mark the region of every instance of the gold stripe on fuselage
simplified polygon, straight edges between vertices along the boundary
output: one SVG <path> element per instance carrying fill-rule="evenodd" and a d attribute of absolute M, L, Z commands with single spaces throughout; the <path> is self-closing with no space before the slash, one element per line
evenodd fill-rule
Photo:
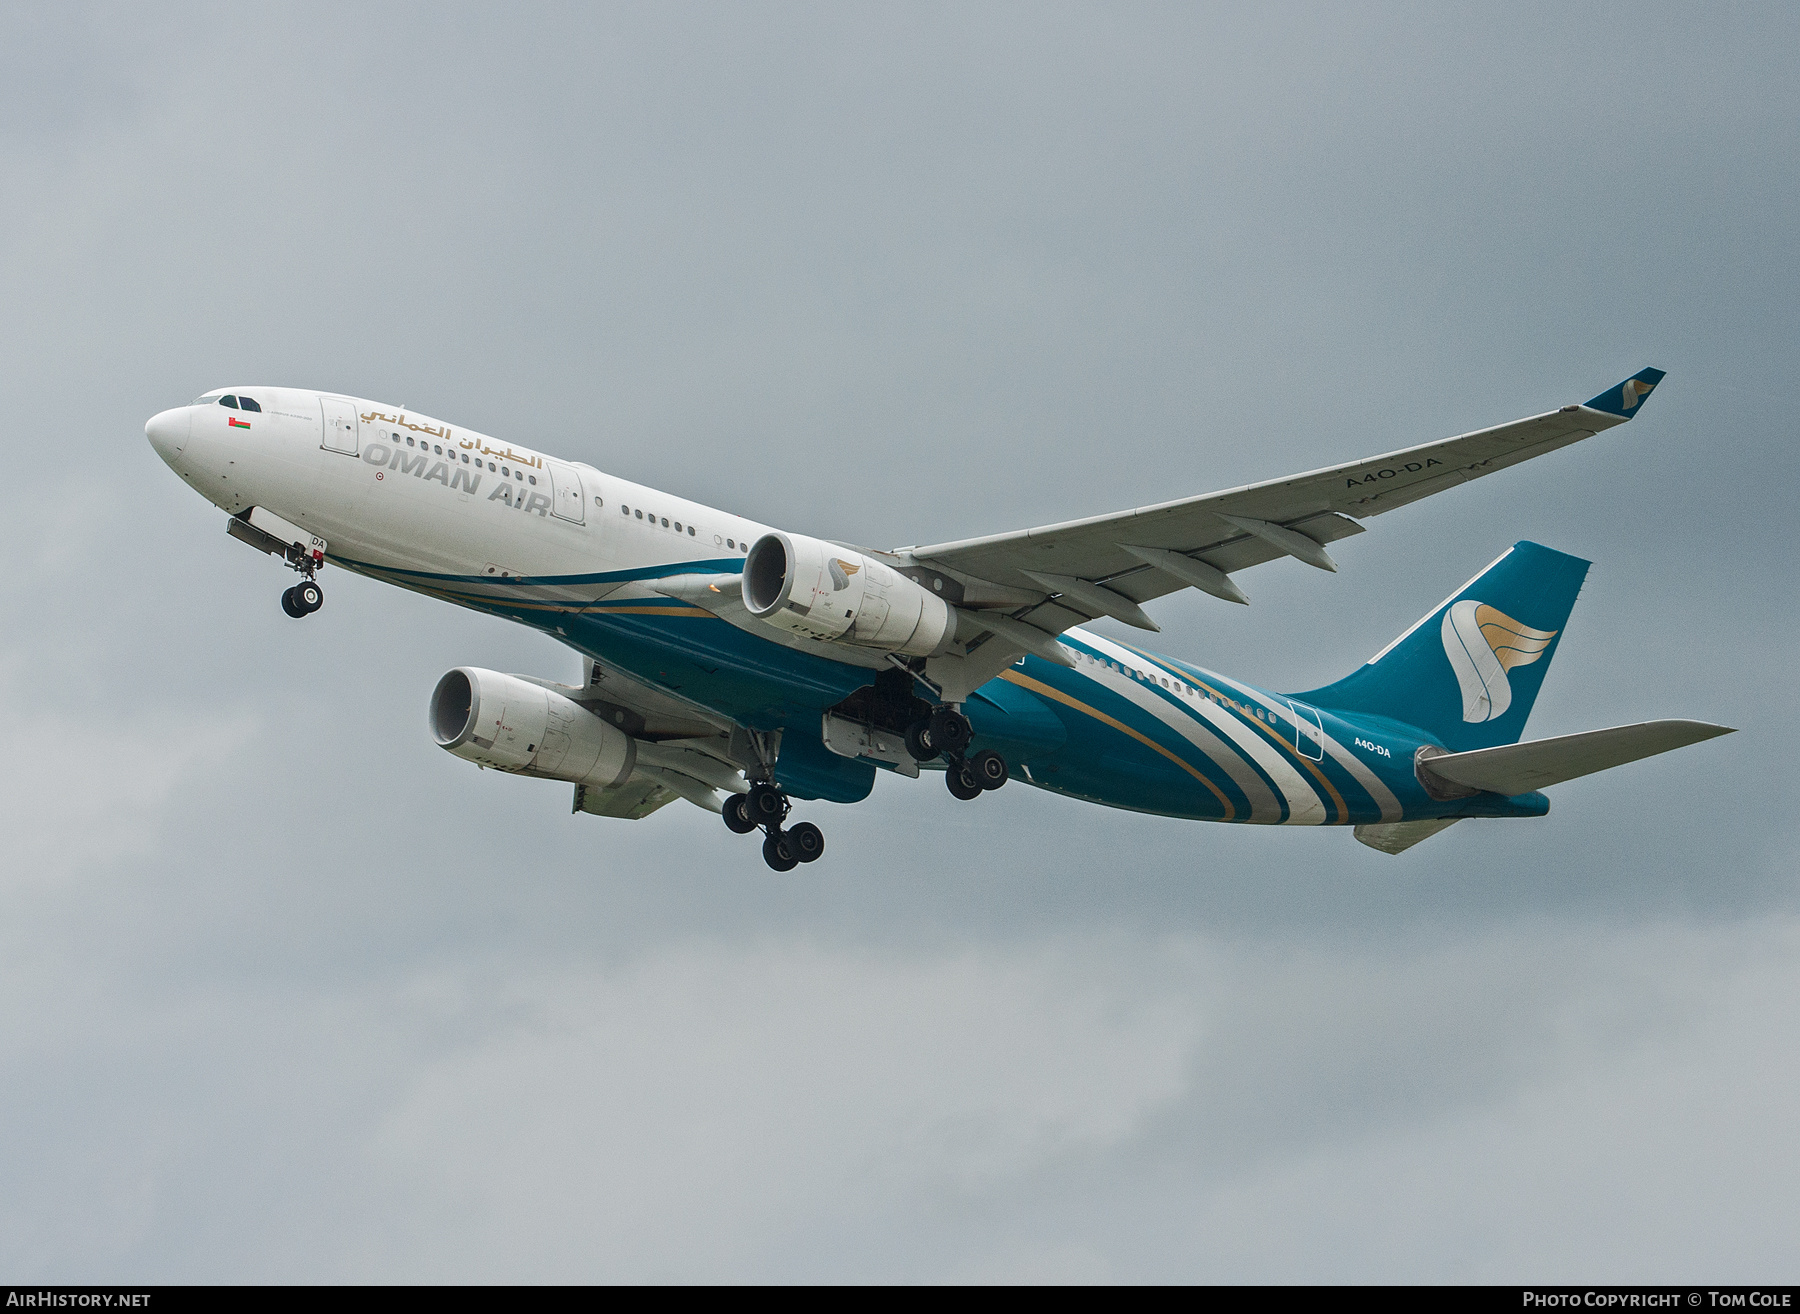
<path fill-rule="evenodd" d="M 1289 743 L 1267 723 L 1255 717 L 1240 716 L 1240 720 L 1262 733 L 1314 776 L 1327 792 L 1338 813 L 1337 824 L 1348 823 L 1349 811 L 1345 800 L 1322 770 L 1319 764 L 1300 754 L 1296 746 Z M 1209 685 L 1205 680 L 1195 677 L 1148 652 L 1138 649 L 1130 644 L 1119 644 L 1183 682 L 1213 693 L 1229 708 L 1235 709 L 1235 700 Z"/>
<path fill-rule="evenodd" d="M 1212 792 L 1224 809 L 1223 821 L 1235 820 L 1235 807 L 1226 795 L 1204 774 L 1178 755 L 1133 728 L 1073 697 L 1014 670 L 1001 671 L 1000 678 L 1069 706 L 1137 740 L 1185 770 Z"/>

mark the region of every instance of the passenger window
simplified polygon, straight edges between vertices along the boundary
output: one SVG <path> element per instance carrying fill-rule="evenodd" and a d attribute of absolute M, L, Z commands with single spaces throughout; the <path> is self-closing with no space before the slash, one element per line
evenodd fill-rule
<path fill-rule="evenodd" d="M 245 411 L 257 412 L 260 413 L 261 409 L 259 403 L 252 398 L 241 396 L 238 399 L 240 408 Z"/>
<path fill-rule="evenodd" d="M 677 532 L 681 531 L 682 527 L 681 522 L 676 521 L 673 527 Z"/>
<path fill-rule="evenodd" d="M 523 472 L 515 471 L 513 477 L 517 480 L 523 480 L 524 478 Z M 535 482 L 534 478 L 533 482 Z"/>
<path fill-rule="evenodd" d="M 736 546 L 735 541 L 728 538 L 727 543 L 728 548 L 735 550 Z"/>
<path fill-rule="evenodd" d="M 693 526 L 689 525 L 687 532 L 688 536 L 692 537 L 695 536 L 695 531 Z"/>
<path fill-rule="evenodd" d="M 443 455 L 443 448 L 439 445 L 434 445 L 433 450 L 436 455 Z"/>
<path fill-rule="evenodd" d="M 471 458 L 466 453 L 461 456 L 461 462 L 466 464 L 470 462 Z"/>
<path fill-rule="evenodd" d="M 640 509 L 634 513 L 636 518 L 643 519 L 644 514 Z"/>
<path fill-rule="evenodd" d="M 663 517 L 660 522 L 663 527 L 669 527 L 670 523 L 668 517 Z"/>
<path fill-rule="evenodd" d="M 236 409 L 237 407 L 237 402 L 235 397 L 230 395 L 226 395 L 220 398 L 219 405 Z"/>
<path fill-rule="evenodd" d="M 535 486 L 537 482 L 535 475 L 528 477 L 528 481 L 530 485 Z"/>
<path fill-rule="evenodd" d="M 407 446 L 415 446 L 415 440 L 409 435 L 405 440 Z"/>
<path fill-rule="evenodd" d="M 628 516 L 631 514 L 630 509 L 627 505 L 621 503 L 621 510 L 622 514 Z"/>

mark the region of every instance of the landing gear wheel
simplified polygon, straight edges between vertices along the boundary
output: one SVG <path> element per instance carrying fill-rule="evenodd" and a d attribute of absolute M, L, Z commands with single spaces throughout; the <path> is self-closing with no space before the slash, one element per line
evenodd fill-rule
<path fill-rule="evenodd" d="M 957 759 L 950 762 L 946 774 L 946 784 L 952 795 L 961 801 L 969 801 L 978 797 L 984 791 L 969 762 Z"/>
<path fill-rule="evenodd" d="M 825 842 L 821 829 L 809 822 L 802 822 L 786 830 L 782 837 L 789 853 L 800 862 L 811 863 L 823 855 Z"/>
<path fill-rule="evenodd" d="M 992 750 L 983 750 L 968 760 L 968 770 L 984 790 L 995 790 L 1006 784 L 1010 775 L 1008 764 L 1002 755 Z"/>
<path fill-rule="evenodd" d="M 295 597 L 296 589 L 291 587 L 283 591 L 281 598 L 281 607 L 289 617 L 298 619 L 306 615 L 307 611 L 298 604 Z"/>
<path fill-rule="evenodd" d="M 779 872 L 786 872 L 798 865 L 799 860 L 792 852 L 784 835 L 779 832 L 770 832 L 763 845 L 763 856 L 768 866 Z"/>
<path fill-rule="evenodd" d="M 928 736 L 930 744 L 939 752 L 950 758 L 960 756 L 967 747 L 972 737 L 972 728 L 966 717 L 954 708 L 940 706 L 931 713 L 928 724 Z"/>
<path fill-rule="evenodd" d="M 758 825 L 778 825 L 786 816 L 789 804 L 785 794 L 775 786 L 766 782 L 756 782 L 751 786 L 744 805 L 745 812 Z"/>
<path fill-rule="evenodd" d="M 309 614 L 318 610 L 323 605 L 323 594 L 319 584 L 309 579 L 296 586 L 292 590 L 295 602 L 303 614 Z"/>
<path fill-rule="evenodd" d="M 725 825 L 735 834 L 747 834 L 755 830 L 758 824 L 745 810 L 746 795 L 730 794 L 726 799 L 722 808 L 722 814 Z"/>
<path fill-rule="evenodd" d="M 940 751 L 932 742 L 928 720 L 921 719 L 909 725 L 904 733 L 905 745 L 909 754 L 918 762 L 928 762 L 934 760 L 940 755 Z"/>

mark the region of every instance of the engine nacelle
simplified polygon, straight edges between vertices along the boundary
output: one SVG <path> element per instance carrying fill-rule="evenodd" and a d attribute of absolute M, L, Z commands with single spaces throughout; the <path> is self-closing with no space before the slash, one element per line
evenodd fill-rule
<path fill-rule="evenodd" d="M 954 638 L 954 611 L 943 599 L 878 560 L 808 537 L 777 532 L 764 535 L 751 548 L 744 562 L 742 598 L 749 612 L 768 625 L 811 639 L 851 644 L 914 657 L 940 654 Z"/>
<path fill-rule="evenodd" d="M 478 668 L 456 668 L 441 678 L 431 698 L 429 718 L 435 741 L 452 754 L 483 766 L 516 773 L 602 787 L 620 784 L 631 774 L 636 762 L 636 740 L 563 695 L 518 677 Z"/>

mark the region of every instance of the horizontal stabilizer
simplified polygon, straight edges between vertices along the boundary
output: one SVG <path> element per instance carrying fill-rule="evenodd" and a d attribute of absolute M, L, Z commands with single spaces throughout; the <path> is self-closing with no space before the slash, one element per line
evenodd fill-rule
<path fill-rule="evenodd" d="M 1508 796 L 1523 794 L 1735 731 L 1731 728 L 1696 721 L 1671 719 L 1647 722 L 1426 758 L 1419 763 L 1420 772 L 1461 786 Z"/>
<path fill-rule="evenodd" d="M 1354 838 L 1361 843 L 1389 854 L 1397 854 L 1455 824 L 1458 818 L 1444 818 L 1385 823 L 1360 824 L 1354 827 Z"/>

